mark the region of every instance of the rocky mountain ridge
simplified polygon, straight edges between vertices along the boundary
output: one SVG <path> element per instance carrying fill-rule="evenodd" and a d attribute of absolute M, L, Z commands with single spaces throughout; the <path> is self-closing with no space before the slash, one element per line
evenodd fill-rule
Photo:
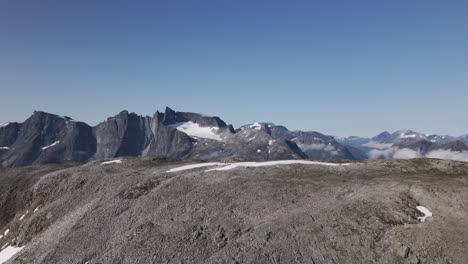
<path fill-rule="evenodd" d="M 284 139 L 275 139 L 267 133 L 253 129 L 246 129 L 237 133 L 232 126 L 227 124 L 219 118 L 196 113 L 178 112 L 167 107 L 164 113 L 157 112 L 152 116 L 142 116 L 124 111 L 93 127 L 70 118 L 37 111 L 23 123 L 9 123 L 0 127 L 0 167 L 15 167 L 34 164 L 59 163 L 75 161 L 84 162 L 95 160 L 101 160 L 123 156 L 158 156 L 209 161 L 226 159 L 239 156 L 246 159 L 257 160 L 296 159 L 307 157 L 294 142 Z"/>
<path fill-rule="evenodd" d="M 391 153 L 401 148 L 417 151 L 417 157 L 423 157 L 431 151 L 444 150 L 463 154 L 456 160 L 468 160 L 468 148 L 465 144 L 468 140 L 468 136 L 458 138 L 447 136 L 429 135 L 410 131 L 384 132 L 372 138 L 351 137 L 341 138 L 326 135 L 313 131 L 291 131 L 283 126 L 272 123 L 253 123 L 236 129 L 218 117 L 195 113 L 175 111 L 168 107 L 162 112 L 157 111 L 153 116 L 143 116 L 123 111 L 99 124 L 94 127 L 66 116 L 61 116 L 35 110 L 32 116 L 22 123 L 12 122 L 0 125 L 0 167 L 15 167 L 36 164 L 75 162 L 84 162 L 107 159 L 124 156 L 156 156 L 207 161 L 217 161 L 235 158 L 251 160 L 312 159 L 324 160 L 382 158 L 393 157 Z M 442 155 L 438 152 L 436 157 L 452 159 L 455 155 Z"/>

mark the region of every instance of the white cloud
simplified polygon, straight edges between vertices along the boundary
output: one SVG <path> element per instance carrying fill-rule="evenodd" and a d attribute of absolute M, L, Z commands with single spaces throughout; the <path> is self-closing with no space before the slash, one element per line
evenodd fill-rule
<path fill-rule="evenodd" d="M 406 159 L 421 158 L 421 157 L 442 159 L 462 161 L 468 162 L 468 152 L 459 152 L 447 150 L 435 150 L 423 155 L 419 151 L 415 151 L 407 148 L 402 149 L 395 147 L 385 149 L 381 150 L 377 149 L 370 150 L 368 153 L 368 157 L 371 159 L 385 159 L 389 158 L 402 159 Z"/>
<path fill-rule="evenodd" d="M 340 150 L 335 148 L 336 147 L 330 144 L 327 145 L 322 143 L 314 144 L 301 144 L 299 143 L 298 145 L 301 150 L 305 152 L 305 151 L 316 150 L 322 150 L 330 153 L 331 156 L 336 156 L 340 154 Z"/>
<path fill-rule="evenodd" d="M 386 149 L 382 149 L 384 150 L 376 149 L 370 150 L 368 153 L 369 158 L 372 159 L 384 159 L 393 157 L 394 152 L 395 154 L 395 149 L 393 148 L 390 148 Z"/>
<path fill-rule="evenodd" d="M 330 152 L 335 150 L 335 147 L 333 145 L 329 144 L 324 148 L 325 151 L 329 151 Z"/>
<path fill-rule="evenodd" d="M 298 145 L 301 149 L 302 151 L 315 150 L 323 150 L 326 146 L 326 145 L 322 143 L 316 144 L 303 144 L 299 143 Z"/>
<path fill-rule="evenodd" d="M 417 158 L 421 157 L 421 154 L 417 151 L 412 150 L 407 148 L 399 149 L 397 147 L 397 149 L 393 155 L 393 158 L 398 159 L 410 159 Z"/>
<path fill-rule="evenodd" d="M 430 152 L 425 156 L 429 158 L 447 159 L 452 160 L 463 161 L 468 162 L 468 152 L 458 152 L 447 150 L 435 150 Z"/>
<path fill-rule="evenodd" d="M 371 148 L 380 149 L 386 149 L 391 147 L 393 145 L 390 143 L 380 143 L 373 141 L 371 141 L 365 144 L 363 144 L 363 146 Z"/>
<path fill-rule="evenodd" d="M 408 159 L 417 158 L 423 156 L 417 151 L 416 151 L 406 148 L 401 149 L 397 147 L 393 147 L 381 150 L 377 149 L 370 150 L 368 153 L 369 158 L 374 159 L 385 159 L 389 158 L 402 159 Z"/>

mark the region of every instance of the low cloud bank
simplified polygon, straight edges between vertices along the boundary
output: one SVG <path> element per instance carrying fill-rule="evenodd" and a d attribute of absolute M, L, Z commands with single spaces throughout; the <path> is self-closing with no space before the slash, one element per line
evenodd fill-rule
<path fill-rule="evenodd" d="M 457 152 L 446 150 L 434 150 L 436 151 L 432 151 L 427 154 L 426 157 L 431 158 L 445 159 L 461 161 L 467 161 L 468 163 L 468 152 Z"/>
<path fill-rule="evenodd" d="M 323 143 L 309 144 L 304 144 L 298 143 L 298 147 L 303 151 L 317 151 L 322 150 L 330 153 L 331 156 L 336 156 L 340 154 L 340 150 L 335 148 L 333 145 L 329 144 L 327 145 Z"/>
<path fill-rule="evenodd" d="M 459 152 L 447 150 L 436 150 L 429 152 L 424 155 L 418 151 L 413 150 L 406 148 L 391 147 L 386 149 L 374 149 L 369 151 L 368 155 L 370 159 L 385 159 L 389 158 L 402 159 L 409 159 L 425 157 L 430 158 L 444 159 L 468 162 L 468 152 Z"/>
<path fill-rule="evenodd" d="M 370 142 L 363 144 L 363 146 L 376 149 L 386 149 L 391 147 L 393 145 L 390 143 L 379 143 L 374 141 L 370 141 Z"/>

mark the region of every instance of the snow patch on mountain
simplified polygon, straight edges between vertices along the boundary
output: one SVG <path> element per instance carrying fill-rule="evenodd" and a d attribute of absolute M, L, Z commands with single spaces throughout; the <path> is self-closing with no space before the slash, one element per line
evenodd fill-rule
<path fill-rule="evenodd" d="M 216 166 L 215 168 L 209 169 L 205 171 L 222 171 L 234 169 L 240 167 L 259 167 L 281 165 L 301 164 L 310 165 L 335 166 L 347 166 L 351 163 L 333 163 L 313 161 L 303 160 L 280 160 L 278 161 L 254 162 L 248 162 L 226 163 L 216 162 L 193 164 L 187 165 L 179 167 L 173 168 L 167 171 L 168 173 L 194 169 L 199 168 Z"/>
<path fill-rule="evenodd" d="M 414 132 L 408 131 L 403 131 L 401 132 L 400 133 L 400 138 L 416 138 L 417 136 Z"/>
<path fill-rule="evenodd" d="M 23 249 L 25 247 L 17 247 L 9 246 L 7 247 L 6 247 L 0 251 L 0 264 L 7 262 L 7 261 Z"/>
<path fill-rule="evenodd" d="M 44 150 L 54 146 L 60 143 L 60 141 L 56 141 L 50 145 L 42 147 L 41 149 Z"/>
<path fill-rule="evenodd" d="M 0 125 L 0 129 L 2 127 L 5 127 L 9 125 L 11 123 L 8 122 L 6 123 L 4 123 Z"/>
<path fill-rule="evenodd" d="M 7 150 L 10 148 L 6 146 L 3 147 L 0 147 L 0 150 Z"/>
<path fill-rule="evenodd" d="M 30 211 L 26 211 L 25 214 L 22 215 L 19 219 L 19 221 L 22 221 L 26 216 L 29 212 Z"/>
<path fill-rule="evenodd" d="M 119 164 L 122 163 L 122 160 L 118 159 L 119 160 L 114 160 L 102 162 L 101 165 L 115 164 Z"/>
<path fill-rule="evenodd" d="M 421 206 L 417 206 L 416 209 L 423 213 L 425 215 L 422 217 L 418 217 L 418 219 L 422 222 L 424 222 L 428 217 L 432 217 L 433 215 L 431 211 L 425 207 Z"/>
<path fill-rule="evenodd" d="M 242 162 L 227 164 L 227 166 L 220 167 L 207 170 L 208 171 L 224 171 L 233 169 L 241 167 L 262 167 L 266 166 L 285 165 L 298 164 L 311 165 L 334 166 L 344 166 L 351 165 L 348 163 L 342 163 L 344 164 L 335 163 L 319 162 L 315 161 L 299 160 L 282 160 L 278 161 L 256 162 Z"/>
<path fill-rule="evenodd" d="M 182 132 L 183 132 L 192 137 L 211 139 L 213 140 L 222 141 L 222 139 L 219 135 L 215 133 L 219 128 L 217 127 L 202 127 L 198 124 L 191 121 L 187 122 L 185 122 L 168 125 L 171 127 L 173 127 Z"/>
<path fill-rule="evenodd" d="M 262 126 L 260 123 L 256 122 L 252 124 L 248 127 L 258 130 L 261 130 Z"/>
<path fill-rule="evenodd" d="M 193 164 L 187 165 L 180 167 L 174 168 L 167 171 L 168 173 L 181 171 L 195 169 L 195 168 L 199 168 L 213 166 L 218 166 L 225 165 L 225 163 L 215 162 L 209 162 L 211 163 L 207 163 Z"/>

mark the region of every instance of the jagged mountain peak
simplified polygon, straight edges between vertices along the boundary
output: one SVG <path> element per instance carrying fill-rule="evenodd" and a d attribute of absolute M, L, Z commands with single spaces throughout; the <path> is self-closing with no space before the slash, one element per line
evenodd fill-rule
<path fill-rule="evenodd" d="M 373 141 L 381 143 L 390 143 L 392 140 L 392 133 L 391 135 L 388 131 L 384 131 L 371 139 Z"/>
<path fill-rule="evenodd" d="M 305 154 L 298 148 L 296 144 L 287 140 L 274 140 L 268 133 L 261 131 L 264 135 L 256 134 L 244 135 L 236 134 L 232 126 L 227 124 L 218 117 L 189 112 L 179 112 L 167 107 L 163 113 L 156 111 L 153 117 L 138 115 L 125 110 L 93 127 L 81 122 L 69 122 L 74 120 L 70 118 L 39 111 L 34 112 L 32 116 L 24 122 L 6 126 L 0 130 L 0 167 L 13 167 L 33 164 L 99 160 L 123 156 L 159 156 L 205 160 L 220 160 L 232 157 L 242 157 L 253 160 L 306 158 Z"/>
<path fill-rule="evenodd" d="M 175 111 L 168 107 L 166 107 L 164 114 L 162 117 L 162 123 L 165 125 L 169 125 L 188 122 L 190 121 L 204 127 L 216 127 L 220 128 L 228 126 L 222 119 L 216 116 L 211 116 L 203 114 L 190 112 L 181 112 Z"/>
<path fill-rule="evenodd" d="M 274 139 L 283 139 L 295 143 L 309 158 L 318 159 L 359 159 L 364 157 L 364 153 L 356 149 L 352 149 L 355 154 L 352 154 L 349 148 L 338 143 L 333 136 L 328 136 L 315 131 L 291 131 L 284 126 L 275 124 L 270 122 L 256 122 L 242 126 L 238 131 L 244 130 L 246 129 L 262 131 L 268 133 Z"/>
<path fill-rule="evenodd" d="M 366 158 L 366 152 L 373 150 L 385 151 L 386 149 L 402 147 L 413 149 L 422 153 L 434 150 L 446 150 L 462 152 L 468 151 L 465 144 L 468 140 L 468 136 L 456 138 L 448 136 L 428 135 L 408 130 L 402 130 L 391 133 L 384 131 L 372 139 L 357 137 L 339 138 L 312 131 L 291 131 L 284 126 L 269 122 L 255 122 L 234 130 L 232 125 L 227 125 L 220 117 L 190 112 L 178 112 L 167 106 L 163 112 L 156 111 L 153 116 L 144 116 L 125 110 L 93 127 L 66 116 L 61 116 L 37 110 L 23 123 L 11 123 L 0 125 L 0 167 L 7 167 L 46 163 L 59 163 L 71 161 L 85 161 L 105 159 L 121 156 L 148 156 L 152 155 L 212 161 L 240 157 L 252 160 L 287 159 L 295 158 L 330 159 L 359 159 Z"/>
<path fill-rule="evenodd" d="M 58 115 L 42 111 L 35 110 L 31 116 L 30 118 L 39 119 L 43 119 L 47 118 L 54 119 L 60 119 L 66 121 L 75 121 L 71 117 Z"/>

